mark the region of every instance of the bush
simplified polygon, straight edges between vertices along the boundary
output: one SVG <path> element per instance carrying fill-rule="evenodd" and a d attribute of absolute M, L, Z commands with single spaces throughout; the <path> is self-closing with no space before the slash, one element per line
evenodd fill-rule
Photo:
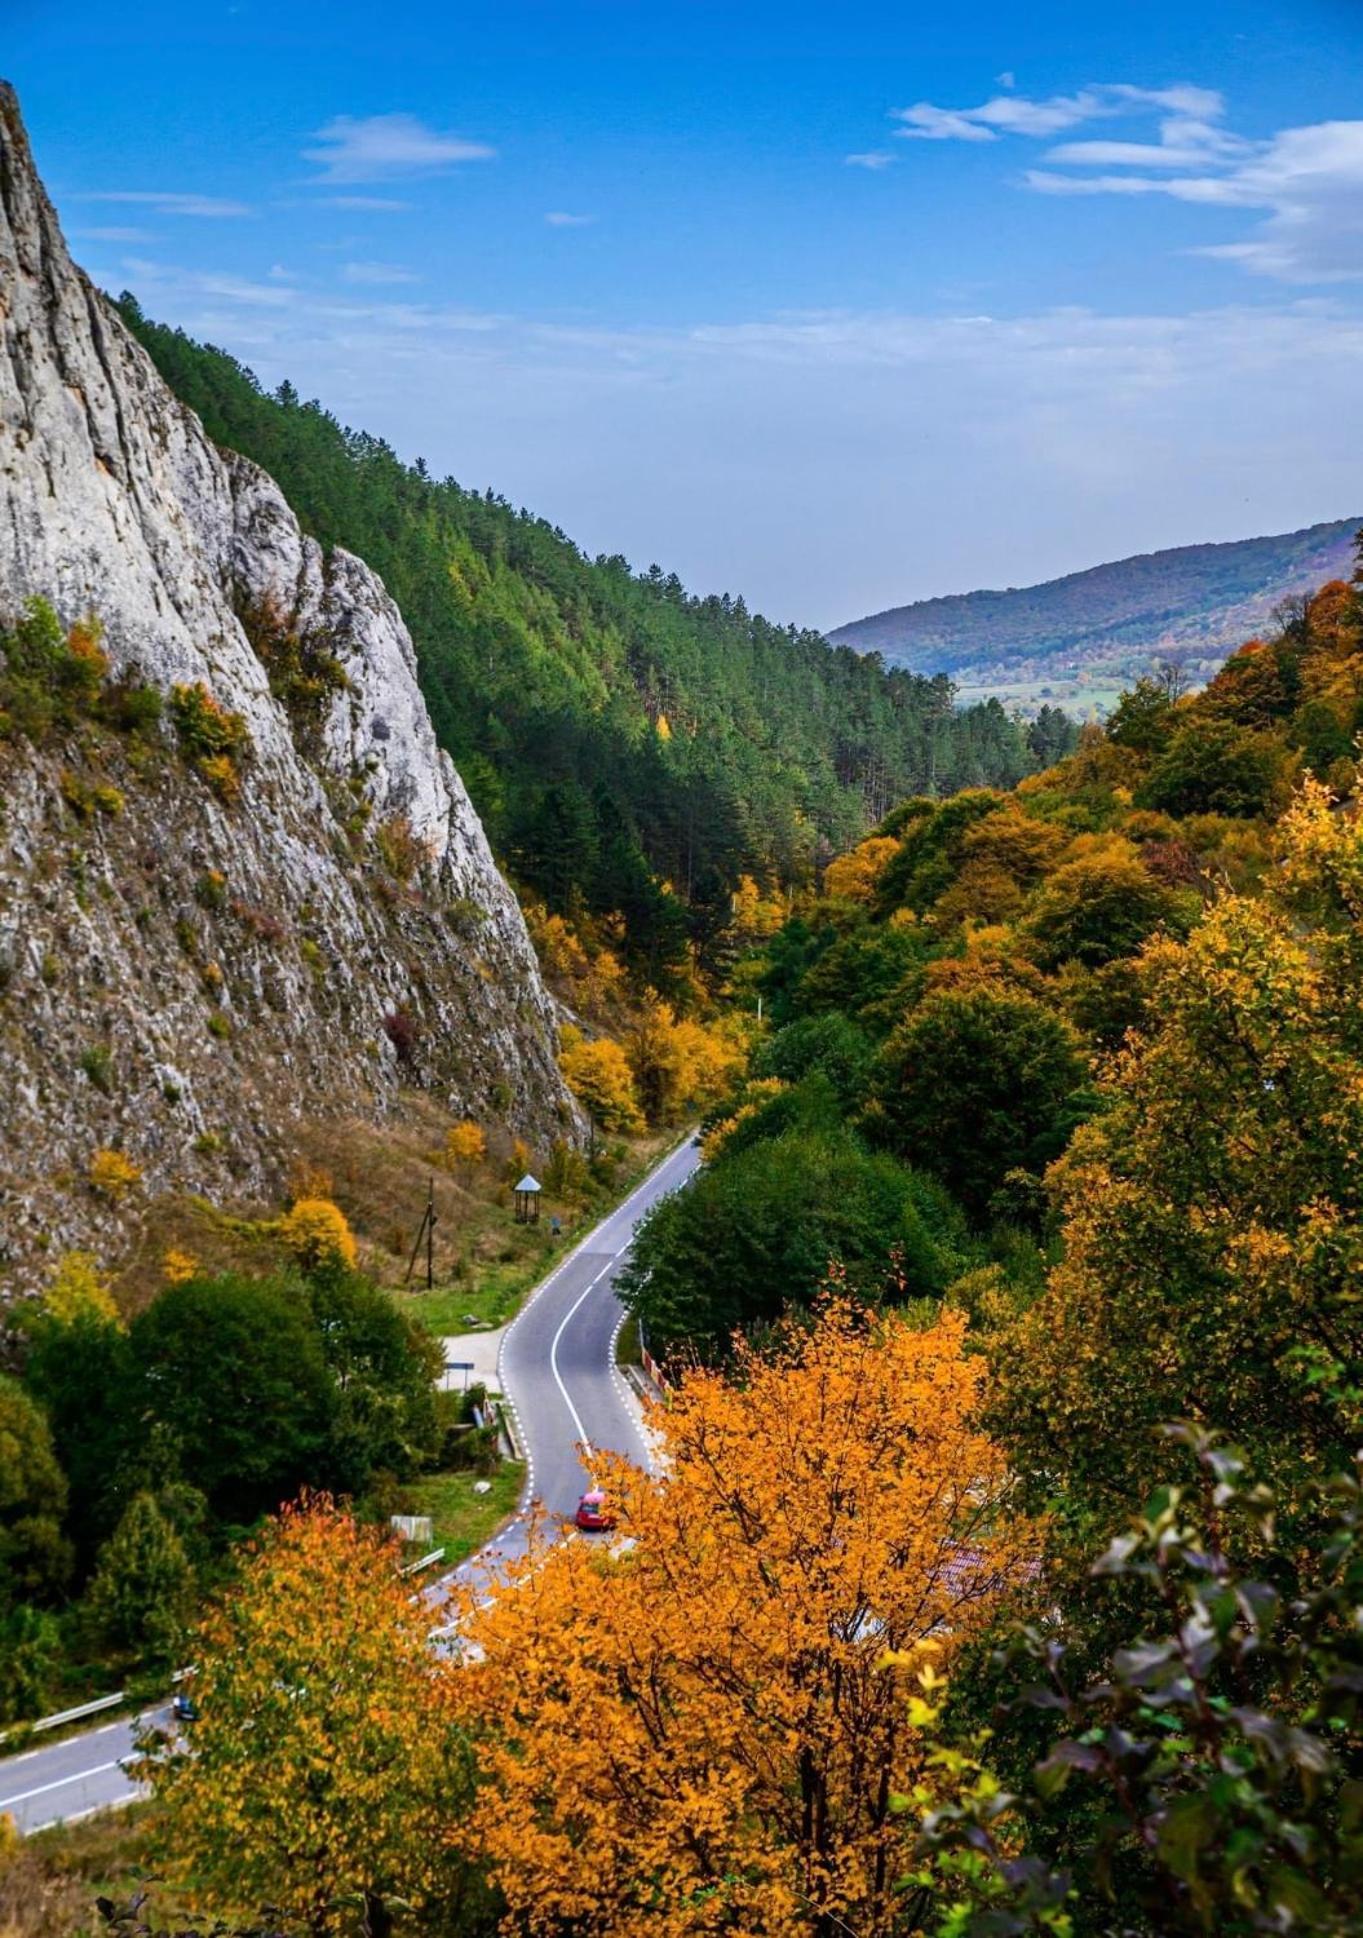
<path fill-rule="evenodd" d="M 182 749 L 202 778 L 225 802 L 235 800 L 240 790 L 240 768 L 249 756 L 251 744 L 248 728 L 243 714 L 223 707 L 200 681 L 190 685 L 176 685 L 171 690 L 170 709 Z"/>
<path fill-rule="evenodd" d="M 105 1147 L 96 1151 L 90 1159 L 88 1170 L 89 1181 L 93 1189 L 110 1203 L 116 1205 L 122 1203 L 142 1178 L 142 1169 L 120 1151 Z"/>
<path fill-rule="evenodd" d="M 357 1259 L 357 1247 L 344 1213 L 330 1200 L 323 1198 L 304 1198 L 297 1201 L 281 1222 L 279 1235 L 293 1259 L 304 1271 L 315 1272 L 338 1268 L 353 1269 Z"/>

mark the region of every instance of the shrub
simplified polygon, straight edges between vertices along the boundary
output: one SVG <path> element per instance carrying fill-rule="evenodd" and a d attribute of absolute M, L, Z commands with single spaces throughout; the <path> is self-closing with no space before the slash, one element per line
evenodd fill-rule
<path fill-rule="evenodd" d="M 250 734 L 243 714 L 223 707 L 200 681 L 190 685 L 176 685 L 171 689 L 170 708 L 182 749 L 208 785 L 225 801 L 232 802 L 240 791 L 240 767 L 250 754 Z"/>
<path fill-rule="evenodd" d="M 431 844 L 416 835 L 407 816 L 397 815 L 382 822 L 375 828 L 374 841 L 384 866 L 396 881 L 405 884 L 432 859 Z"/>
<path fill-rule="evenodd" d="M 222 909 L 226 900 L 226 876 L 218 869 L 208 869 L 195 880 L 194 891 L 195 900 L 205 909 L 215 911 Z"/>
<path fill-rule="evenodd" d="M 106 1147 L 98 1150 L 91 1157 L 88 1168 L 89 1182 L 96 1192 L 113 1204 L 121 1203 L 141 1180 L 142 1169 L 120 1151 Z"/>
<path fill-rule="evenodd" d="M 95 1257 L 85 1251 L 70 1251 L 62 1255 L 44 1297 L 44 1311 L 60 1323 L 66 1326 L 86 1317 L 105 1323 L 121 1324 L 118 1308 L 110 1288 L 100 1275 Z"/>
<path fill-rule="evenodd" d="M 403 1004 L 386 1014 L 383 1020 L 383 1027 L 401 1064 L 414 1065 L 420 1033 L 419 1024 L 408 1007 Z"/>
<path fill-rule="evenodd" d="M 111 1052 L 105 1044 L 88 1046 L 80 1054 L 78 1060 L 79 1068 L 94 1087 L 106 1095 L 112 1094 L 113 1085 L 113 1073 Z"/>
<path fill-rule="evenodd" d="M 173 1285 L 185 1283 L 194 1278 L 198 1269 L 198 1263 L 193 1255 L 181 1249 L 172 1247 L 163 1255 L 162 1264 L 163 1275 L 167 1283 Z"/>
<path fill-rule="evenodd" d="M 357 1258 L 356 1244 L 344 1214 L 334 1202 L 323 1198 L 305 1198 L 297 1201 L 280 1224 L 280 1236 L 295 1261 L 307 1272 L 339 1267 L 353 1268 Z"/>
<path fill-rule="evenodd" d="M 486 1158 L 487 1152 L 486 1138 L 482 1129 L 475 1121 L 466 1119 L 450 1129 L 446 1135 L 444 1157 L 449 1167 L 471 1174 L 474 1168 Z"/>

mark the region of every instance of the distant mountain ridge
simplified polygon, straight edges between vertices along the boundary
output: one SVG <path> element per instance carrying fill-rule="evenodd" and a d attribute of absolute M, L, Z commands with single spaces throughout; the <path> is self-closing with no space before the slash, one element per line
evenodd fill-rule
<path fill-rule="evenodd" d="M 1280 535 L 1167 549 L 1101 565 L 1028 588 L 978 591 L 918 601 L 845 624 L 828 635 L 831 640 L 923 674 L 949 673 L 966 699 L 984 690 L 1025 705 L 1044 699 L 1089 711 L 1099 710 L 1155 660 L 1172 659 L 1183 665 L 1194 684 L 1205 683 L 1228 652 L 1263 628 L 1281 600 L 1352 572 L 1354 536 L 1363 520 L 1355 516 Z"/>

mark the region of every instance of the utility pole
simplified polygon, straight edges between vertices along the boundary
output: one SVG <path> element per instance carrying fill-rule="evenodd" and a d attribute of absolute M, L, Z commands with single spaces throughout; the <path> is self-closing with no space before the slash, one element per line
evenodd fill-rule
<path fill-rule="evenodd" d="M 415 1239 L 404 1280 L 404 1284 L 410 1283 L 416 1261 L 424 1235 L 426 1242 L 426 1290 L 433 1290 L 433 1234 L 437 1215 L 434 1204 L 434 1181 L 432 1173 L 428 1181 L 428 1200 Z"/>

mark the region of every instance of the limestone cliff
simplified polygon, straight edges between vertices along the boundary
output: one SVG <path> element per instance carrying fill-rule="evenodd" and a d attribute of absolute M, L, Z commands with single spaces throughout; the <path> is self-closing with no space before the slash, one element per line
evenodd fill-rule
<path fill-rule="evenodd" d="M 90 1187 L 89 1164 L 99 1150 L 117 1149 L 144 1172 L 141 1190 L 270 1191 L 292 1121 L 337 1110 L 391 1113 L 407 1085 L 541 1142 L 577 1121 L 556 1070 L 554 1018 L 519 911 L 454 767 L 438 747 L 416 680 L 413 642 L 382 583 L 359 559 L 306 538 L 271 478 L 212 443 L 71 259 L 34 167 L 13 90 L 0 86 L 0 628 L 13 627 L 32 596 L 49 600 L 64 627 L 97 615 L 111 689 L 202 692 L 244 728 L 231 774 L 200 758 L 174 711 L 122 733 L 97 709 L 39 732 L 0 720 L 0 1288 L 26 1282 L 44 1249 L 116 1242 L 117 1200 Z"/>

